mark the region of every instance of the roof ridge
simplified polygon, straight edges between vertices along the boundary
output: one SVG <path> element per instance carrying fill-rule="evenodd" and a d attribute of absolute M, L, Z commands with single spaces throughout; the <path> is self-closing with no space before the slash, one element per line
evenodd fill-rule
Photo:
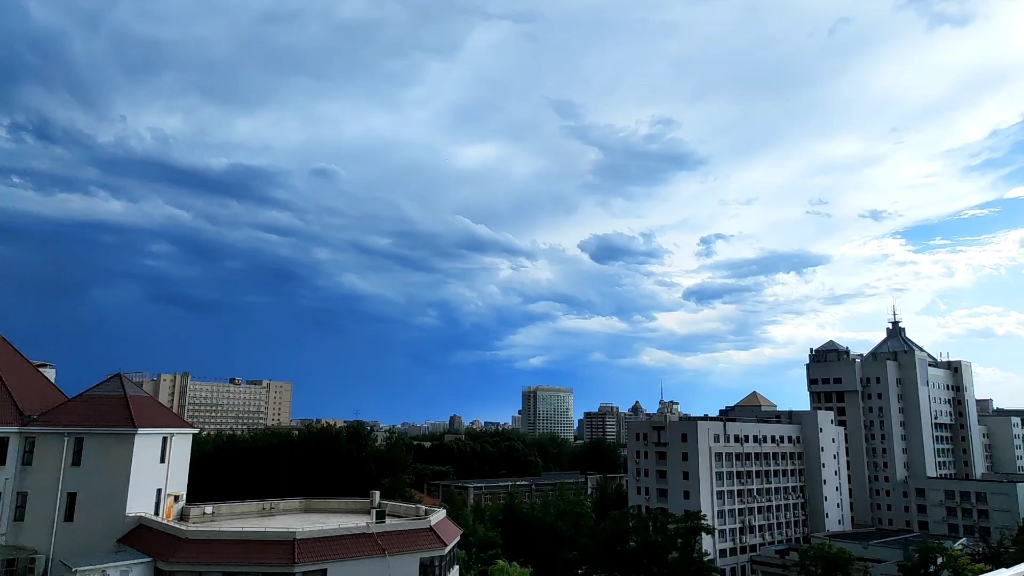
<path fill-rule="evenodd" d="M 135 416 L 130 396 L 125 383 L 126 378 L 122 372 L 117 373 L 124 395 L 124 399 L 127 405 L 128 410 L 133 426 L 138 430 L 139 425 Z"/>

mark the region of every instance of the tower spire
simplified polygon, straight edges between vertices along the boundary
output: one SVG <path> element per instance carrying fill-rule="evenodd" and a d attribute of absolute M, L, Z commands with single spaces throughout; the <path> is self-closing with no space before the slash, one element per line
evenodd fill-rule
<path fill-rule="evenodd" d="M 661 378 L 660 381 L 660 390 L 661 402 L 664 402 L 664 393 L 663 378 Z"/>

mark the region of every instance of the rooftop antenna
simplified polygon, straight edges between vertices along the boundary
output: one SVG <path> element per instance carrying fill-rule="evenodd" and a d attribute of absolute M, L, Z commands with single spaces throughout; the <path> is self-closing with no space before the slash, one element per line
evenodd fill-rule
<path fill-rule="evenodd" d="M 664 393 L 663 378 L 661 378 L 660 381 L 660 390 L 661 390 L 660 394 L 661 398 L 661 402 L 664 402 Z"/>

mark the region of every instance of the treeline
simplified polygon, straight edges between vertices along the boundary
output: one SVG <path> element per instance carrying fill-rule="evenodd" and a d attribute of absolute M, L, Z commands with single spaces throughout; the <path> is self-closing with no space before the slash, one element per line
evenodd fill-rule
<path fill-rule="evenodd" d="M 426 481 L 536 476 L 543 472 L 564 471 L 583 471 L 605 474 L 621 473 L 623 464 L 618 447 L 602 441 L 574 444 L 557 436 L 527 437 L 515 430 L 467 431 L 464 439 L 446 442 L 434 437 L 427 447 L 420 438 L 411 439 L 395 432 L 389 433 L 381 443 L 373 431 L 359 423 L 345 426 L 310 425 L 299 430 L 261 429 L 242 434 L 222 433 L 202 433 L 193 439 L 188 495 L 191 502 L 301 497 L 358 497 L 379 489 L 385 498 L 409 499 L 411 490 L 422 491 Z"/>
<path fill-rule="evenodd" d="M 460 540 L 460 573 L 466 576 L 494 576 L 498 574 L 531 574 L 535 576 L 642 576 L 680 574 L 699 576 L 718 574 L 713 562 L 702 547 L 702 536 L 714 534 L 703 515 L 693 511 L 679 517 L 659 508 L 643 513 L 638 507 L 628 508 L 626 491 L 621 484 L 600 481 L 592 496 L 564 493 L 534 501 L 523 501 L 513 497 L 496 504 L 467 506 L 458 500 L 448 506 L 448 515 L 465 530 Z M 509 570 L 508 565 L 522 567 L 523 571 Z"/>

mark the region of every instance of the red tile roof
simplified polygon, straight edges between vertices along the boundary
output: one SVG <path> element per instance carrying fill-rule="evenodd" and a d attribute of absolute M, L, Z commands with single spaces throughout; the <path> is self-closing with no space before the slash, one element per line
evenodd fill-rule
<path fill-rule="evenodd" d="M 462 531 L 460 527 L 447 517 L 445 517 L 433 525 L 432 528 L 445 543 L 449 546 L 460 538 Z"/>
<path fill-rule="evenodd" d="M 139 524 L 120 538 L 118 542 L 159 561 L 178 564 L 245 565 L 279 566 L 327 562 L 433 550 L 441 552 L 457 540 L 462 531 L 446 517 L 430 528 L 380 531 L 375 534 L 363 533 L 283 540 L 205 539 L 183 538 L 145 524 Z"/>
<path fill-rule="evenodd" d="M 20 426 L 29 418 L 36 416 L 67 400 L 67 396 L 53 383 L 34 366 L 32 362 L 19 351 L 4 337 L 0 335 L 0 426 Z"/>
<path fill-rule="evenodd" d="M 145 391 L 122 373 L 117 373 L 74 397 L 32 419 L 28 426 L 68 428 L 180 429 L 193 429 L 190 424 Z"/>

